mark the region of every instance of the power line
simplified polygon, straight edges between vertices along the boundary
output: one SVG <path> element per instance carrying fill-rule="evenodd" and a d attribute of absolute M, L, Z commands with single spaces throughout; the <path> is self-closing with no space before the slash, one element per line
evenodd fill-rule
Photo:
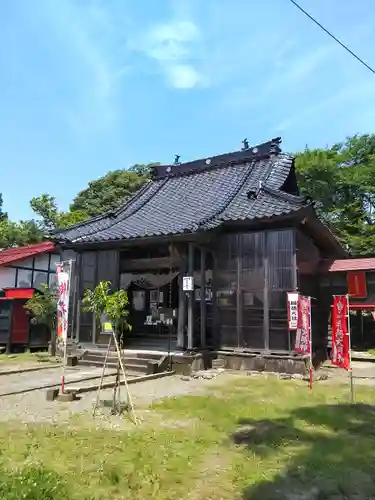
<path fill-rule="evenodd" d="M 335 41 L 341 46 L 350 54 L 369 70 L 374 74 L 375 74 L 375 70 L 371 67 L 363 60 L 350 49 L 342 42 L 329 31 L 311 15 L 307 12 L 294 0 L 288 0 L 296 7 L 305 15 L 319 27 Z"/>

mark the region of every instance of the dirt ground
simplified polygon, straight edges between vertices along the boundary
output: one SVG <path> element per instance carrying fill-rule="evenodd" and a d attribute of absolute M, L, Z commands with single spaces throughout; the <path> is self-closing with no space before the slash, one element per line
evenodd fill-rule
<path fill-rule="evenodd" d="M 375 386 L 375 362 L 357 361 L 352 362 L 354 384 L 357 384 L 367 386 Z M 328 362 L 321 367 L 321 372 L 328 374 L 329 378 L 328 381 L 342 381 L 349 378 L 349 373 L 345 370 L 334 367 Z"/>
<path fill-rule="evenodd" d="M 78 400 L 70 403 L 50 402 L 46 400 L 46 389 L 36 390 L 20 394 L 2 395 L 14 391 L 47 385 L 53 383 L 59 384 L 61 376 L 61 369 L 48 369 L 34 372 L 0 376 L 0 421 L 5 422 L 14 420 L 26 423 L 36 422 L 41 423 L 61 423 L 68 422 L 72 415 L 90 415 L 96 399 L 96 391 L 82 394 Z M 217 382 L 224 383 L 232 377 L 242 377 L 247 375 L 242 372 L 224 372 L 211 380 L 199 379 L 187 379 L 176 375 L 170 377 L 140 382 L 130 386 L 131 396 L 140 418 L 147 417 L 147 406 L 158 399 L 193 394 L 200 394 L 210 389 Z M 353 362 L 353 368 L 354 386 L 375 386 L 375 363 L 367 362 Z M 316 382 L 318 384 L 344 383 L 349 377 L 348 372 L 325 364 L 320 371 L 328 375 L 328 380 Z M 123 427 L 125 418 L 117 417 L 108 418 L 110 409 L 106 408 L 99 411 L 94 424 L 115 427 Z M 68 371 L 67 378 L 73 382 L 84 376 L 100 376 L 100 369 L 85 367 L 84 369 Z M 113 389 L 101 390 L 100 401 L 111 401 Z M 255 376 L 277 377 L 277 374 L 260 374 Z M 125 401 L 125 390 L 122 386 L 121 391 L 123 400 Z M 91 382 L 99 381 L 96 379 Z"/>

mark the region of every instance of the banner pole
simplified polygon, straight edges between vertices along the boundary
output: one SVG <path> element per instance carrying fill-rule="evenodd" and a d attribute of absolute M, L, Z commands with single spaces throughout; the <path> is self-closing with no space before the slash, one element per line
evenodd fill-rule
<path fill-rule="evenodd" d="M 312 321 L 311 316 L 312 318 L 311 311 L 311 297 L 309 297 L 309 323 L 310 335 L 309 344 L 310 358 L 309 377 L 309 386 L 310 390 L 312 390 L 313 382 L 313 375 L 312 348 Z"/>
<path fill-rule="evenodd" d="M 349 370 L 350 392 L 350 398 L 351 404 L 354 404 L 354 389 L 353 376 L 352 365 L 351 344 L 351 331 L 350 318 L 349 299 L 349 295 L 346 295 L 347 305 L 347 328 L 348 342 L 349 366 L 350 366 Z"/>

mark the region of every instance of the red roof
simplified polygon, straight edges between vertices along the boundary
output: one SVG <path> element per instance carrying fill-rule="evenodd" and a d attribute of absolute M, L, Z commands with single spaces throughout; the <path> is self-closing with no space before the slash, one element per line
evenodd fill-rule
<path fill-rule="evenodd" d="M 53 242 L 43 242 L 37 244 L 14 248 L 7 249 L 0 252 L 0 266 L 6 265 L 12 263 L 16 261 L 23 260 L 30 257 L 43 253 L 48 252 L 55 250 L 56 246 Z"/>
<path fill-rule="evenodd" d="M 326 261 L 322 266 L 324 271 L 328 272 L 332 272 L 359 271 L 366 271 L 375 270 L 375 257 L 371 258 L 367 258 L 339 259 L 332 261 Z"/>

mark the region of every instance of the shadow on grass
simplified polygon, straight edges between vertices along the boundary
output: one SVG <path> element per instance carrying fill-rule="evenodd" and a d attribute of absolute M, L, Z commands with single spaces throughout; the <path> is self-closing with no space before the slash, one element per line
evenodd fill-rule
<path fill-rule="evenodd" d="M 243 500 L 265 500 L 282 499 L 299 500 L 348 499 L 363 500 L 375 497 L 375 406 L 359 404 L 357 405 L 326 405 L 299 408 L 291 413 L 287 418 L 257 421 L 245 420 L 238 422 L 239 427 L 232 437 L 236 444 L 247 447 L 251 455 L 255 454 L 265 460 L 275 455 L 285 458 L 286 465 L 283 471 L 245 489 L 243 496 Z"/>

